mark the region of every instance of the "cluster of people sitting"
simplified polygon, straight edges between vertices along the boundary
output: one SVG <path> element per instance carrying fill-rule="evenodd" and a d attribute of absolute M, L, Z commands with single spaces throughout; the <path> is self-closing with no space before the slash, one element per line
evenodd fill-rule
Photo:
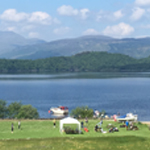
<path fill-rule="evenodd" d="M 132 121 L 128 122 L 130 121 L 126 121 L 125 124 L 121 125 L 120 124 L 120 128 L 125 128 L 126 126 L 126 130 L 138 130 L 138 127 L 134 125 Z"/>
<path fill-rule="evenodd" d="M 133 124 L 133 122 L 130 122 L 126 121 L 125 124 L 120 125 L 120 128 L 126 128 L 128 130 L 138 130 L 138 127 Z M 102 127 L 103 121 L 102 119 L 98 124 L 96 124 L 94 129 L 96 132 L 107 133 L 107 131 L 104 131 Z M 108 129 L 108 133 L 119 132 L 119 129 L 113 125 L 112 124 L 108 124 L 107 127 Z M 85 132 L 89 132 L 88 128 L 85 126 L 84 125 L 83 120 L 81 123 L 81 127 L 83 128 Z M 86 117 L 85 122 L 87 125 L 88 123 L 87 118 Z"/>
<path fill-rule="evenodd" d="M 125 124 L 121 125 L 120 124 L 120 128 L 124 127 L 125 128 L 128 130 L 138 130 L 138 127 L 133 124 L 133 122 L 130 122 L 126 121 Z M 119 132 L 119 129 L 113 125 L 112 124 L 108 124 L 107 126 L 108 130 L 109 133 L 118 132 Z M 97 133 L 99 131 L 103 133 L 106 133 L 106 131 L 103 131 L 102 124 L 104 123 L 101 121 L 100 123 L 96 124 L 95 129 L 94 129 Z"/>
<path fill-rule="evenodd" d="M 102 133 L 107 133 L 107 131 L 104 131 L 102 127 L 103 121 L 102 119 L 95 127 L 95 131 L 97 132 L 100 131 Z"/>
<path fill-rule="evenodd" d="M 119 131 L 117 127 L 112 127 L 109 129 L 109 133 L 118 132 Z"/>
<path fill-rule="evenodd" d="M 95 126 L 95 130 L 96 132 L 100 131 L 102 133 L 107 133 L 107 131 L 104 131 L 102 127 L 100 127 L 97 125 Z"/>
<path fill-rule="evenodd" d="M 100 131 L 101 127 L 100 128 L 97 124 L 95 127 L 95 131 L 97 132 Z"/>

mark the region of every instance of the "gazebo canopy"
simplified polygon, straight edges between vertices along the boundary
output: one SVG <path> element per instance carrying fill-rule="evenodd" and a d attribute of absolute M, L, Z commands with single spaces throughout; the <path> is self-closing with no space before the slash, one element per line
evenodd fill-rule
<path fill-rule="evenodd" d="M 79 132 L 81 127 L 79 126 L 81 126 L 79 121 L 77 119 L 69 117 L 68 117 L 66 118 L 65 118 L 61 120 L 60 121 L 60 132 L 64 131 L 61 129 L 63 129 L 63 125 L 66 124 L 77 124 L 78 126 Z"/>

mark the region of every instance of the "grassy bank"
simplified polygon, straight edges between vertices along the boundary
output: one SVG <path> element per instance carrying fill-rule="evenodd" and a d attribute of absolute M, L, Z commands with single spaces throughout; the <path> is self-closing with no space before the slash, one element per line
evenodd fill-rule
<path fill-rule="evenodd" d="M 147 125 L 139 123 L 135 124 L 138 126 L 139 130 L 133 131 L 129 130 L 128 132 L 125 128 L 120 128 L 120 123 L 119 123 L 112 121 L 104 121 L 102 126 L 104 130 L 108 132 L 109 129 L 107 127 L 108 124 L 111 124 L 115 126 L 119 129 L 119 132 L 109 133 L 104 134 L 99 132 L 95 132 L 94 129 L 95 125 L 100 121 L 98 120 L 89 120 L 89 124 L 83 124 L 88 127 L 89 131 L 90 132 L 84 132 L 83 128 L 82 130 L 83 134 L 68 134 L 62 133 L 62 135 L 59 131 L 59 122 L 57 119 L 56 124 L 56 128 L 53 127 L 53 121 L 51 120 L 22 120 L 21 123 L 21 129 L 17 128 L 18 121 L 16 120 L 1 120 L 0 123 L 0 150 L 6 150 L 11 148 L 11 150 L 26 150 L 34 149 L 39 150 L 56 149 L 61 148 L 61 150 L 74 149 L 116 149 L 114 150 L 121 149 L 135 149 L 140 150 L 142 148 L 147 150 L 150 146 L 150 131 Z M 14 125 L 14 131 L 15 132 L 11 133 L 11 126 L 12 122 Z"/>
<path fill-rule="evenodd" d="M 146 137 L 150 138 L 150 134 L 147 134 L 147 132 L 149 132 L 148 126 L 140 123 L 135 124 L 138 126 L 139 130 L 135 131 L 126 131 L 126 129 L 124 128 L 120 128 L 120 123 L 112 121 L 103 121 L 103 125 L 102 126 L 103 130 L 107 131 L 107 133 L 109 129 L 107 127 L 108 124 L 112 124 L 113 125 L 119 129 L 119 132 L 109 133 L 103 134 L 99 132 L 95 132 L 94 129 L 95 125 L 100 121 L 98 120 L 89 120 L 89 122 L 88 124 L 84 123 L 84 126 L 87 126 L 89 130 L 89 132 L 84 132 L 84 130 L 82 128 L 83 134 L 79 134 L 77 135 L 61 133 L 59 131 L 59 120 L 56 121 L 56 128 L 53 128 L 53 120 L 22 120 L 21 123 L 21 129 L 19 129 L 17 128 L 18 122 L 17 120 L 11 120 L 5 121 L 7 120 L 1 120 L 0 123 L 0 139 L 14 139 L 41 138 L 63 137 L 97 137 L 116 136 L 133 136 Z M 11 133 L 11 126 L 12 122 L 14 125 L 14 131 L 15 132 Z"/>
<path fill-rule="evenodd" d="M 7 140 L 0 141 L 0 149 L 3 150 L 60 150 L 58 149 L 65 150 L 110 150 L 134 150 L 134 149 L 138 150 L 145 149 L 143 150 L 148 150 L 150 146 L 150 140 L 146 138 L 135 137 L 131 136 L 132 137 L 128 136 L 124 137 L 114 137 L 116 138 L 110 137 L 106 137 L 80 138 L 55 138 L 38 139 L 22 140 L 13 140 L 5 141 Z"/>

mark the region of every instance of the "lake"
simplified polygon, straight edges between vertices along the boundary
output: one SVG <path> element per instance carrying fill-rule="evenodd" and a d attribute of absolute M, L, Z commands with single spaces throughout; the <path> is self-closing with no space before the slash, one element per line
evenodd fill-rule
<path fill-rule="evenodd" d="M 138 114 L 138 120 L 143 121 L 150 121 L 150 108 L 149 110 L 150 102 L 150 73 L 87 73 L 71 73 L 69 74 L 29 74 L 21 75 L 23 74 L 13 75 L 14 74 L 6 75 L 0 75 L 0 99 L 7 101 L 8 105 L 13 102 L 17 101 L 17 102 L 21 101 L 23 105 L 24 104 L 30 104 L 37 109 L 39 113 L 41 118 L 49 118 L 54 117 L 47 112 L 51 107 L 55 106 L 64 105 L 69 108 L 69 112 L 78 106 L 88 106 L 93 109 L 101 110 L 105 110 L 108 115 L 111 116 L 119 111 L 122 116 L 126 113 L 130 112 Z"/>

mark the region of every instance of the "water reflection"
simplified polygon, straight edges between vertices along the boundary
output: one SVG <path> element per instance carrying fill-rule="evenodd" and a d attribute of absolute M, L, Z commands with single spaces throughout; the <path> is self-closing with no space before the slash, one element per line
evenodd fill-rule
<path fill-rule="evenodd" d="M 0 80 L 38 80 L 55 79 L 67 79 L 82 78 L 80 79 L 85 78 L 89 79 L 100 78 L 119 78 L 124 77 L 122 78 L 127 77 L 150 77 L 150 72 L 85 72 L 87 73 L 83 72 L 84 73 L 79 72 L 81 73 L 65 73 L 49 74 L 0 74 Z"/>
<path fill-rule="evenodd" d="M 69 115 L 57 114 L 51 114 L 51 118 L 63 118 L 68 116 Z"/>

